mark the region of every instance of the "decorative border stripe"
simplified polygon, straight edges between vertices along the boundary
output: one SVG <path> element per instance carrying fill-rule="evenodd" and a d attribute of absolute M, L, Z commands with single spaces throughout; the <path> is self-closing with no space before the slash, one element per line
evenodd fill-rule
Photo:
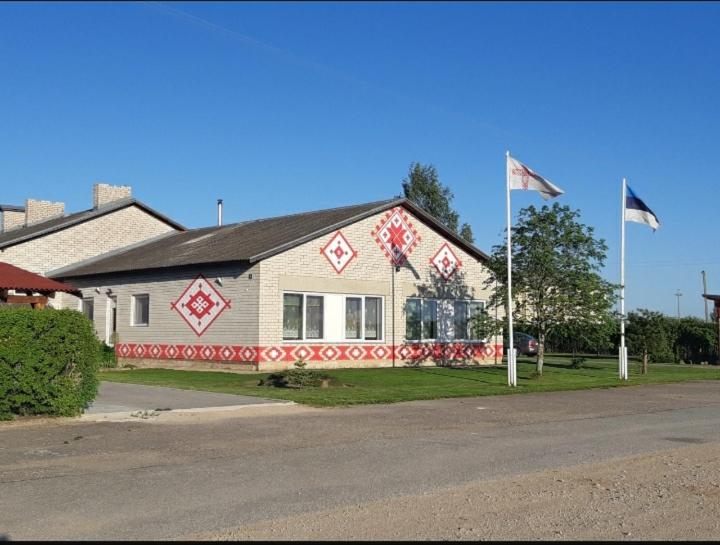
<path fill-rule="evenodd" d="M 450 360 L 473 359 L 490 359 L 496 356 L 502 357 L 503 346 L 478 343 L 409 343 L 395 346 L 389 345 L 363 345 L 357 344 L 345 345 L 339 344 L 307 345 L 303 344 L 274 346 L 167 344 L 157 343 L 116 343 L 115 348 L 116 356 L 128 359 L 155 359 L 230 362 L 246 362 L 257 363 L 270 361 L 291 363 L 301 359 L 305 361 L 384 361 L 391 360 L 394 353 L 397 360 L 446 359 Z"/>

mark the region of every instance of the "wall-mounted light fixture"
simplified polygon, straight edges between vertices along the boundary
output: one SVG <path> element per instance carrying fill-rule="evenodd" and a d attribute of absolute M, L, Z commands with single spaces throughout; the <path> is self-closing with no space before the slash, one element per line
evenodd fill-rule
<path fill-rule="evenodd" d="M 215 282 L 220 286 L 224 285 L 223 284 L 222 279 L 223 278 L 220 277 L 216 278 Z"/>

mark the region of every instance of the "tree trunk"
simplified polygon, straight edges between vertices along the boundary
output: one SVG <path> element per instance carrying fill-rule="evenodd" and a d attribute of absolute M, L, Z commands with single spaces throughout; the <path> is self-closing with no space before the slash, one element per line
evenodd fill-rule
<path fill-rule="evenodd" d="M 538 335 L 538 351 L 536 369 L 537 375 L 541 376 L 543 372 L 544 357 L 545 345 L 545 337 L 542 333 Z"/>
<path fill-rule="evenodd" d="M 648 373 L 648 364 L 649 356 L 647 351 L 643 351 L 642 362 L 642 371 L 641 371 L 643 375 Z"/>

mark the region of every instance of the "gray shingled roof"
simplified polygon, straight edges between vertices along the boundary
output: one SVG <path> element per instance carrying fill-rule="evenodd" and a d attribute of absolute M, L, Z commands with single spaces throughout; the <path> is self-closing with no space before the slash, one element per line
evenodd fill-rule
<path fill-rule="evenodd" d="M 7 211 L 25 212 L 25 207 L 16 205 L 12 205 L 0 204 L 0 212 Z"/>
<path fill-rule="evenodd" d="M 173 233 L 134 247 L 105 254 L 79 264 L 52 271 L 48 276 L 55 278 L 67 278 L 151 269 L 158 269 L 203 264 L 239 262 L 253 263 L 290 249 L 303 243 L 398 205 L 403 206 L 431 227 L 480 260 L 487 260 L 487 255 L 446 228 L 431 216 L 406 199 L 393 199 L 357 205 L 256 220 L 216 227 L 201 228 L 178 233 Z"/>
<path fill-rule="evenodd" d="M 135 205 L 176 229 L 185 230 L 183 226 L 134 198 L 127 198 L 118 200 L 107 205 L 36 223 L 29 226 L 10 230 L 6 232 L 0 233 L 0 249 L 15 245 L 29 240 L 55 232 L 129 206 Z"/>

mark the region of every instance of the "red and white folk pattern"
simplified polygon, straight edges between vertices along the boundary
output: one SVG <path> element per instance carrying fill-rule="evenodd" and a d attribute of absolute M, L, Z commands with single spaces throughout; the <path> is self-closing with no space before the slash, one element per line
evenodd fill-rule
<path fill-rule="evenodd" d="M 430 259 L 430 263 L 435 266 L 435 267 L 443 278 L 447 281 L 463 264 L 455 254 L 447 242 L 445 241 L 433 258 Z"/>
<path fill-rule="evenodd" d="M 489 359 L 495 356 L 502 357 L 502 346 L 476 343 L 411 343 L 396 346 L 394 350 L 391 345 L 314 345 L 248 346 L 224 345 L 155 344 L 150 343 L 117 343 L 115 347 L 116 354 L 120 357 L 130 359 L 152 359 L 257 363 L 262 362 L 285 362 L 290 364 L 298 360 L 321 362 L 337 361 L 342 362 L 369 361 L 391 361 L 394 352 L 397 359 L 401 361 L 436 359 L 460 360 L 467 359 Z"/>
<path fill-rule="evenodd" d="M 225 309 L 230 308 L 230 300 L 225 299 L 201 273 L 193 281 L 176 301 L 171 304 L 171 308 L 177 311 L 199 337 L 203 334 Z"/>
<path fill-rule="evenodd" d="M 330 240 L 320 251 L 327 259 L 338 274 L 342 273 L 347 266 L 357 254 L 345 237 L 341 231 L 337 231 Z"/>
<path fill-rule="evenodd" d="M 410 221 L 409 216 L 402 207 L 396 207 L 388 211 L 383 219 L 375 228 L 371 233 L 374 238 L 391 262 L 396 265 L 401 265 L 420 241 L 420 236 Z"/>

